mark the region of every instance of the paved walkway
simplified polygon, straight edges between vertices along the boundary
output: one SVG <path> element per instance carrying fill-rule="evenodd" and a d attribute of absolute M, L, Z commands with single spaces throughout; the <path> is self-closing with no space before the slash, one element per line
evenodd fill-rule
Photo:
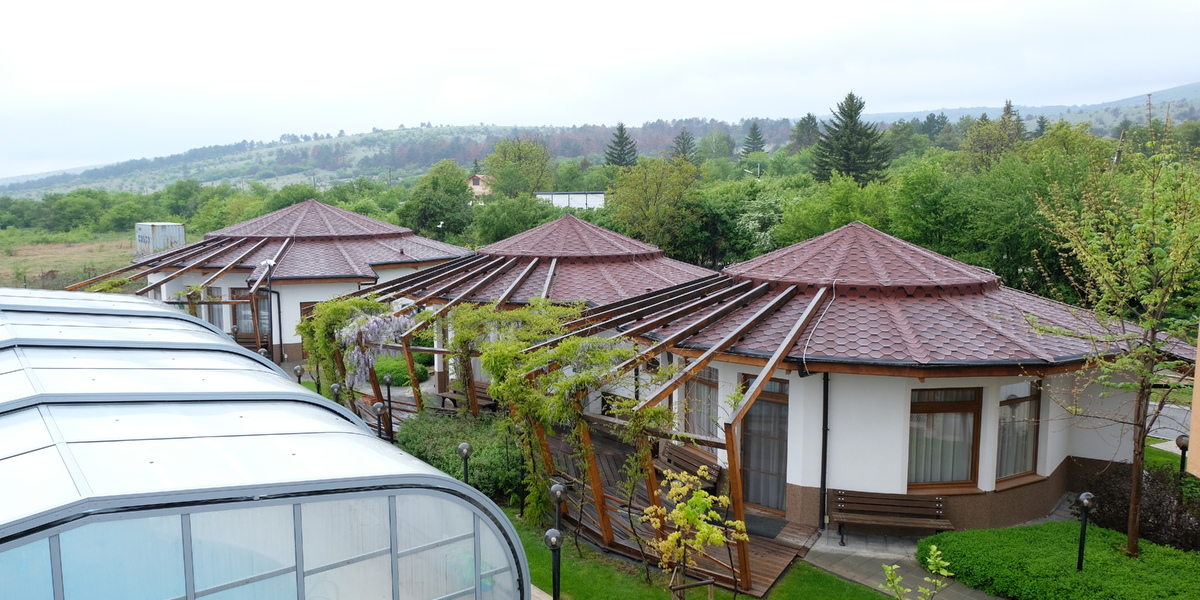
<path fill-rule="evenodd" d="M 808 552 L 804 560 L 817 567 L 851 581 L 876 589 L 886 580 L 883 565 L 899 565 L 898 573 L 903 577 L 902 585 L 915 591 L 919 585 L 926 585 L 923 578 L 929 575 L 915 560 L 918 537 L 906 537 L 858 534 L 850 532 L 846 533 L 846 546 L 840 546 L 836 528 L 831 528 L 824 533 Z M 997 598 L 954 581 L 948 588 L 937 596 L 939 600 L 983 600 Z M 1048 516 L 1027 523 L 1036 524 L 1052 521 L 1074 520 L 1070 508 L 1074 501 L 1074 494 L 1066 494 Z M 952 564 L 948 570 L 955 570 Z"/>

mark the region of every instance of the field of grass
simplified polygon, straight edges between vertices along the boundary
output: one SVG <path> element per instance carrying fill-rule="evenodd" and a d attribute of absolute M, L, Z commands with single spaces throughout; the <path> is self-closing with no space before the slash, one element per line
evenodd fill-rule
<path fill-rule="evenodd" d="M 23 287 L 47 289 L 60 289 L 72 283 L 128 265 L 133 256 L 135 248 L 133 233 L 105 233 L 77 232 L 55 233 L 25 229 L 0 230 L 0 287 Z"/>

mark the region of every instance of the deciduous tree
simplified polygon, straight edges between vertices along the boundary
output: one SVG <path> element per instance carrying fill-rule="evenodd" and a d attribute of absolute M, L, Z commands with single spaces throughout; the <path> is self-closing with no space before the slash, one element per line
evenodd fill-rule
<path fill-rule="evenodd" d="M 554 182 L 554 173 L 549 152 L 545 145 L 533 140 L 525 139 L 506 139 L 498 141 L 491 152 L 484 160 L 484 172 L 492 178 L 490 186 L 494 194 L 504 195 L 511 198 L 524 193 L 544 192 L 553 190 Z M 463 179 L 465 184 L 467 175 L 464 170 Z"/>
<path fill-rule="evenodd" d="M 698 171 L 695 166 L 679 158 L 668 160 L 642 157 L 636 165 L 622 172 L 606 197 L 606 203 L 611 209 L 613 219 L 622 225 L 628 235 L 661 248 L 665 253 L 674 257 L 685 255 L 687 251 L 687 241 L 681 233 L 681 225 L 693 221 L 699 212 L 697 204 Z"/>

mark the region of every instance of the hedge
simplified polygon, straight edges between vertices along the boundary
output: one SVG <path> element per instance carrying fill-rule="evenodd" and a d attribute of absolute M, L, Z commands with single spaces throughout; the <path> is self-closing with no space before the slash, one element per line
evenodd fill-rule
<path fill-rule="evenodd" d="M 1086 542 L 1084 570 L 1076 571 L 1080 525 L 1076 520 L 1002 529 L 947 532 L 922 539 L 918 545 L 917 560 L 923 563 L 931 545 L 937 545 L 958 582 L 990 594 L 1017 600 L 1093 600 L 1099 598 L 1119 598 L 1125 600 L 1195 599 L 1200 588 L 1200 555 L 1141 541 L 1141 557 L 1134 559 L 1124 555 L 1125 536 L 1118 532 L 1089 524 Z"/>

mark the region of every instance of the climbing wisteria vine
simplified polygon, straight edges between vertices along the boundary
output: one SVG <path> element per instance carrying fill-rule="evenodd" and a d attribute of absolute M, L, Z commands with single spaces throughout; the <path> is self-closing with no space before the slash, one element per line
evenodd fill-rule
<path fill-rule="evenodd" d="M 413 326 L 413 320 L 406 316 L 378 315 L 362 314 L 352 320 L 337 332 L 338 343 L 345 349 L 343 356 L 346 366 L 346 383 L 351 387 L 367 384 L 369 370 L 381 354 L 393 355 L 399 352 L 380 348 L 377 344 L 397 342 L 402 334 Z"/>

